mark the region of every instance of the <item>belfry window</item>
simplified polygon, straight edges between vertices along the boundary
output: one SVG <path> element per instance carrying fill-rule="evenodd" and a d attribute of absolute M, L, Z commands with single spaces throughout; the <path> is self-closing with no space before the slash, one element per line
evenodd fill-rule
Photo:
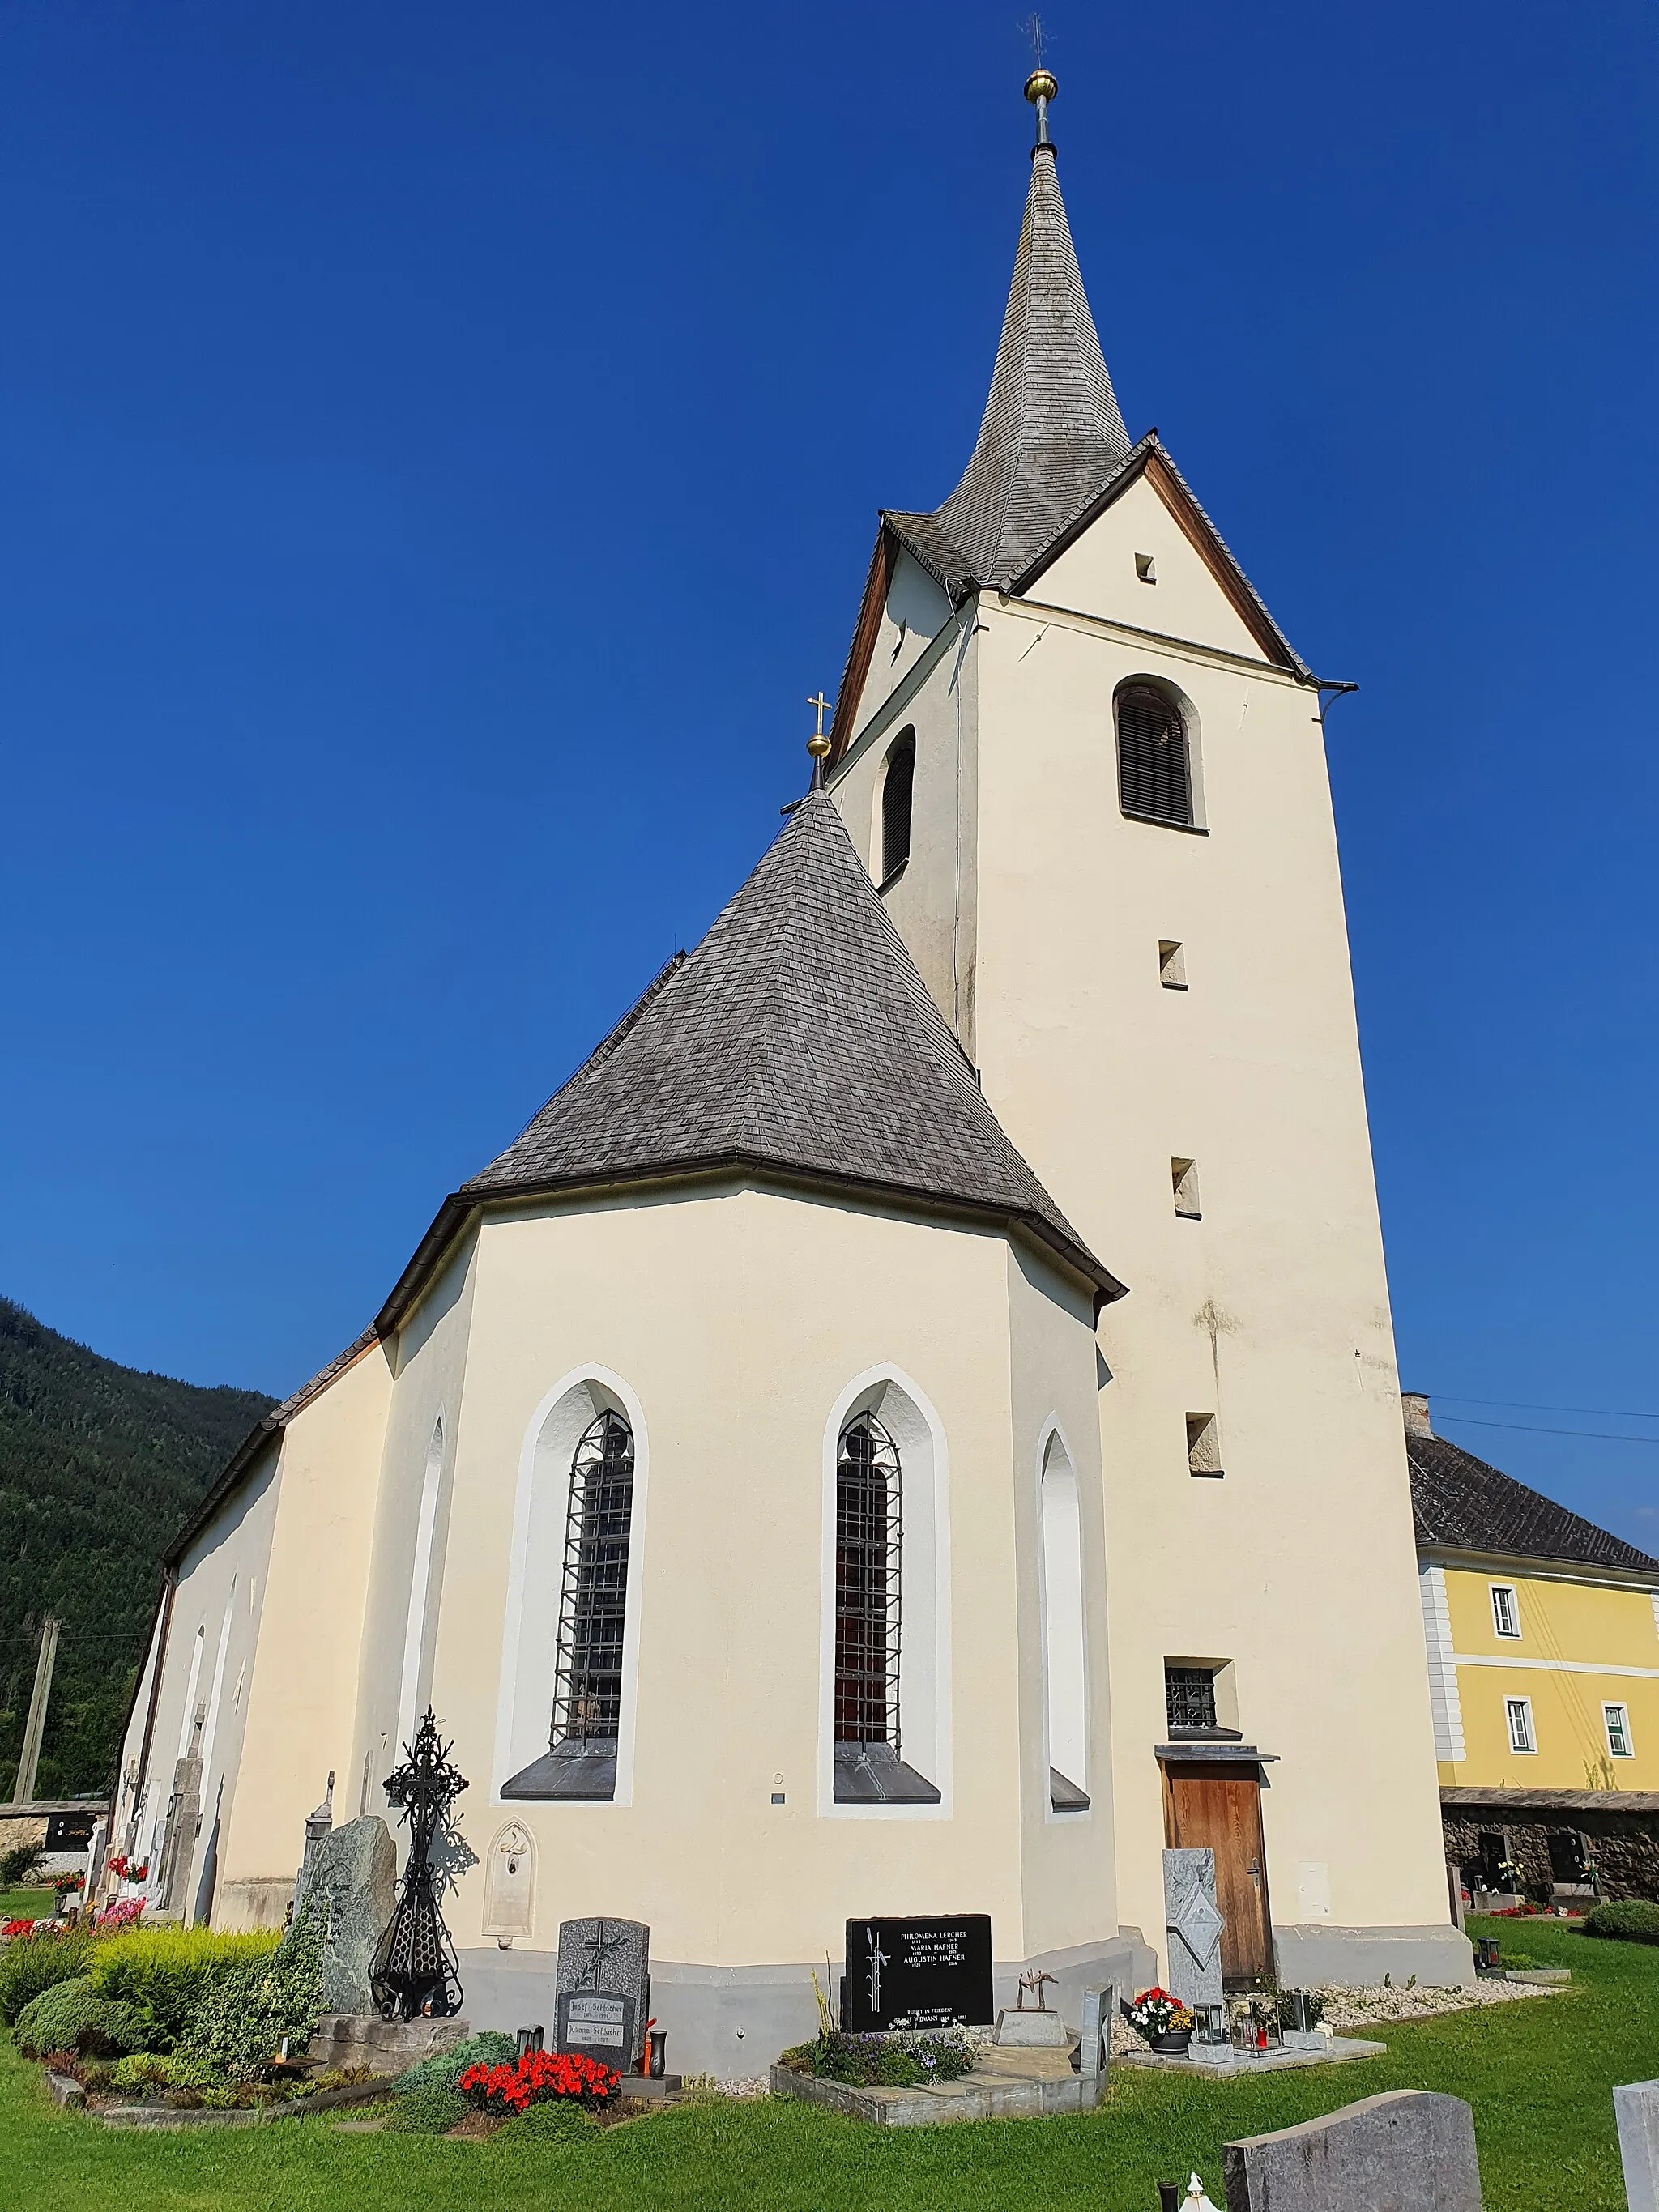
<path fill-rule="evenodd" d="M 915 752 L 914 732 L 906 730 L 896 741 L 888 755 L 881 795 L 882 840 L 881 885 L 884 886 L 907 862 L 911 850 L 913 797 Z"/>
<path fill-rule="evenodd" d="M 633 1438 L 627 1423 L 609 1410 L 594 1419 L 582 1433 L 573 1459 L 567 1516 L 563 1583 L 559 1620 L 552 1744 L 605 1745 L 614 1753 L 621 1716 L 623 1638 L 634 1480 Z"/>
<path fill-rule="evenodd" d="M 1125 815 L 1182 827 L 1194 826 L 1188 732 L 1182 713 L 1173 701 L 1150 683 L 1125 684 L 1115 700 L 1121 808 Z"/>
<path fill-rule="evenodd" d="M 836 1473 L 836 1553 L 833 1717 L 837 1802 L 939 1802 L 939 1791 L 902 1761 L 900 1675 L 902 1612 L 903 1526 L 902 1469 L 898 1448 L 890 1432 L 867 1412 L 849 1421 L 839 1437 Z"/>

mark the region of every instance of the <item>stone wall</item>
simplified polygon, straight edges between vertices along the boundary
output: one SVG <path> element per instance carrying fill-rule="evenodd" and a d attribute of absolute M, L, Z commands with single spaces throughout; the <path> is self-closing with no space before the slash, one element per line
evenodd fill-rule
<path fill-rule="evenodd" d="M 1565 1810 L 1553 1814 L 1541 1808 L 1496 1806 L 1487 1808 L 1462 1805 L 1442 1814 L 1447 1861 L 1462 1865 L 1479 1858 L 1480 1834 L 1500 1832 L 1507 1838 L 1507 1855 L 1519 1869 L 1528 1894 L 1547 1896 L 1553 1880 L 1547 1838 L 1551 1832 L 1577 1832 L 1583 1837 L 1596 1863 L 1599 1894 L 1606 1899 L 1659 1899 L 1659 1813 Z"/>

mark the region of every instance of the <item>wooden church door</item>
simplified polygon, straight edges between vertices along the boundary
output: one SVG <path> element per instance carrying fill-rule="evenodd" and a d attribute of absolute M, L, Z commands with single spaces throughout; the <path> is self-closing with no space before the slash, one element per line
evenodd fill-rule
<path fill-rule="evenodd" d="M 1225 1921 L 1221 1946 L 1224 1982 L 1228 1988 L 1247 1988 L 1273 1969 L 1270 1911 L 1261 1815 L 1259 1771 L 1251 1765 L 1192 1761 L 1165 1765 L 1166 1838 L 1170 1848 L 1209 1848 L 1214 1852 L 1218 1909 Z"/>

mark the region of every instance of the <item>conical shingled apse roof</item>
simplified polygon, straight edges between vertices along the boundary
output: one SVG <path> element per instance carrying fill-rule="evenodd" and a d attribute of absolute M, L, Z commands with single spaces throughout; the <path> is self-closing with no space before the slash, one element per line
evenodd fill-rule
<path fill-rule="evenodd" d="M 1053 146 L 1036 146 L 1008 302 L 989 395 L 969 467 L 951 496 L 931 515 L 893 514 L 889 520 L 954 582 L 967 579 L 1006 589 L 1034 563 L 1132 451 L 1085 295 L 1058 184 Z"/>
<path fill-rule="evenodd" d="M 745 883 L 693 951 L 673 963 L 511 1146 L 458 1194 L 465 1200 L 744 1163 L 930 1198 L 1020 1220 L 1113 1297 L 1122 1289 L 1091 1253 L 1001 1128 L 858 858 L 831 798 L 816 791 L 800 803 Z"/>

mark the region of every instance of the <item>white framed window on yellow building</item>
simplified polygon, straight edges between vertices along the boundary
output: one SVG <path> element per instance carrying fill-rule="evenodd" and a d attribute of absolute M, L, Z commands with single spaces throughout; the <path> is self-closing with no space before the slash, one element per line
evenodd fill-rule
<path fill-rule="evenodd" d="M 1626 1706 L 1621 1703 L 1606 1702 L 1603 1705 L 1603 1718 L 1608 1753 L 1613 1758 L 1629 1758 L 1634 1756 Z"/>
<path fill-rule="evenodd" d="M 1521 1635 L 1517 1594 L 1515 1586 L 1494 1583 L 1489 1587 L 1495 1634 L 1503 1638 L 1519 1638 Z"/>
<path fill-rule="evenodd" d="M 1510 1748 L 1515 1753 L 1534 1753 L 1537 1748 L 1530 1698 L 1507 1698 L 1505 1704 Z"/>

